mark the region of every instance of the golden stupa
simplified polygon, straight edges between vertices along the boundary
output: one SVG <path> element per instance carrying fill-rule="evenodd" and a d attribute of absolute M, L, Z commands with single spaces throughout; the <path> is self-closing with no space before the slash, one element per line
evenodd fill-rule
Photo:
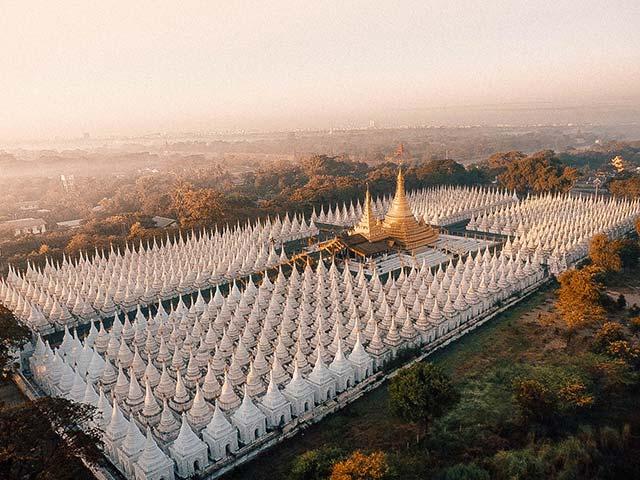
<path fill-rule="evenodd" d="M 432 244 L 438 239 L 438 230 L 422 221 L 418 221 L 413 214 L 406 197 L 402 168 L 400 167 L 398 172 L 395 196 L 383 222 L 376 219 L 373 213 L 370 194 L 367 187 L 363 217 L 350 233 L 363 235 L 369 242 L 375 242 L 383 240 L 391 240 L 403 249 L 413 251 L 421 247 Z"/>

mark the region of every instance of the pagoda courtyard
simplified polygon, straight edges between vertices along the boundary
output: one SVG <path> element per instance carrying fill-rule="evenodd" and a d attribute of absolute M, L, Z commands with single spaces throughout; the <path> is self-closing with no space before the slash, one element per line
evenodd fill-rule
<path fill-rule="evenodd" d="M 631 231 L 640 211 L 640 202 L 565 195 L 528 196 L 525 200 L 495 189 L 442 187 L 405 193 L 403 175 L 399 171 L 395 196 L 372 199 L 368 192 L 364 202 L 321 209 L 308 219 L 295 215 L 211 231 L 198 232 L 119 251 L 98 252 L 21 271 L 13 269 L 0 284 L 0 300 L 34 330 L 35 338 L 27 368 L 40 394 L 58 396 L 96 406 L 95 423 L 103 429 L 104 454 L 127 479 L 215 478 L 345 405 L 384 380 L 383 366 L 407 349 L 419 356 L 454 340 L 537 289 L 555 273 L 565 270 L 586 256 L 589 240 L 599 232 L 617 238 Z M 325 226 L 340 227 L 333 238 L 318 238 Z M 306 244 L 302 249 L 286 252 L 294 242 Z M 82 335 L 72 327 L 89 324 Z M 49 334 L 62 330 L 61 342 Z"/>

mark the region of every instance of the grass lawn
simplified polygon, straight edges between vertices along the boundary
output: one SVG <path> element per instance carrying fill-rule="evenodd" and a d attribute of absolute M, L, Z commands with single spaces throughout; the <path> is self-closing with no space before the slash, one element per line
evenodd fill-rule
<path fill-rule="evenodd" d="M 293 459 L 305 451 L 327 445 L 335 445 L 350 451 L 357 449 L 369 450 L 378 449 L 388 452 L 401 452 L 414 442 L 416 432 L 412 426 L 389 413 L 387 388 L 385 384 L 339 412 L 310 427 L 295 437 L 271 449 L 253 461 L 223 478 L 232 479 L 266 479 L 285 478 Z M 538 314 L 550 311 L 552 300 L 552 291 L 548 288 L 536 293 L 516 306 L 432 356 L 430 360 L 440 364 L 461 388 L 484 374 L 490 369 L 521 362 L 536 362 L 550 349 L 555 348 L 542 328 L 535 320 Z"/>

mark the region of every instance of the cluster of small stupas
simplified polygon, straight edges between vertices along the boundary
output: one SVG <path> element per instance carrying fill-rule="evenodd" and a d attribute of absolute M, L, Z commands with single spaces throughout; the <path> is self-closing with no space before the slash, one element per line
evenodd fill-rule
<path fill-rule="evenodd" d="M 536 256 L 543 263 L 548 265 L 553 273 L 561 272 L 588 254 L 589 243 L 594 234 L 603 233 L 612 238 L 616 238 L 633 229 L 635 220 L 640 214 L 640 201 L 589 196 L 576 196 L 568 194 L 548 194 L 540 196 L 529 196 L 525 200 L 473 217 L 466 228 L 472 230 L 502 234 L 510 237 L 503 248 L 509 253 L 518 252 L 524 256 Z"/>
<path fill-rule="evenodd" d="M 186 478 L 204 470 L 213 471 L 228 459 L 242 456 L 266 439 L 277 436 L 283 426 L 312 418 L 324 403 L 347 394 L 404 348 L 428 345 L 471 320 L 487 314 L 506 299 L 536 285 L 544 277 L 541 267 L 530 259 L 487 250 L 438 267 L 436 271 L 417 265 L 383 282 L 376 274 L 368 280 L 361 269 L 356 275 L 320 261 L 315 271 L 309 265 L 301 272 L 294 267 L 288 277 L 281 269 L 273 282 L 266 275 L 258 286 L 250 279 L 242 290 L 234 283 L 226 297 L 217 289 L 208 303 L 199 293 L 188 307 L 181 300 L 167 312 L 161 303 L 146 317 L 138 310 L 133 321 L 117 316 L 110 330 L 93 325 L 83 341 L 66 329 L 60 348 L 53 349 L 38 337 L 30 366 L 36 381 L 46 393 L 97 406 L 96 422 L 104 429 L 105 453 L 128 479 Z"/>
<path fill-rule="evenodd" d="M 6 279 L 0 280 L 0 301 L 36 331 L 47 332 L 57 328 L 85 323 L 91 320 L 113 316 L 116 308 L 129 312 L 139 304 L 144 305 L 203 289 L 279 265 L 288 261 L 283 248 L 277 253 L 275 246 L 284 242 L 316 235 L 318 231 L 315 224 L 295 215 L 291 218 L 287 213 L 283 220 L 265 221 L 196 234 L 181 235 L 174 241 L 169 239 L 135 247 L 127 245 L 123 252 L 111 250 L 108 254 L 96 251 L 92 258 L 82 252 L 76 260 L 64 258 L 62 263 L 55 264 L 47 259 L 45 267 L 41 269 L 29 265 L 23 273 L 11 268 Z"/>
<path fill-rule="evenodd" d="M 284 249 L 278 247 L 285 242 L 313 236 L 319 232 L 314 222 L 348 226 L 355 225 L 363 215 L 363 206 L 359 201 L 354 205 L 322 209 L 318 215 L 314 212 L 309 220 L 295 215 L 217 230 L 185 235 L 159 242 L 154 239 L 150 244 L 127 245 L 123 251 L 112 249 L 108 252 L 83 253 L 76 259 L 64 258 L 60 264 L 47 259 L 43 269 L 29 265 L 23 273 L 10 267 L 8 278 L 0 280 L 0 301 L 35 331 L 46 332 L 113 316 L 116 309 L 131 311 L 139 304 L 146 305 L 210 287 L 275 267 L 288 261 Z M 513 202 L 514 198 L 505 191 L 475 187 L 438 187 L 414 191 L 406 196 L 413 213 L 427 224 L 451 223 L 470 218 L 474 213 Z M 392 197 L 381 197 L 370 202 L 376 217 L 383 217 L 392 204 Z"/>
<path fill-rule="evenodd" d="M 413 213 L 419 220 L 423 220 L 427 224 L 441 226 L 467 220 L 473 215 L 491 208 L 509 204 L 518 200 L 515 194 L 510 194 L 504 190 L 474 186 L 470 187 L 439 186 L 415 190 L 407 194 L 407 199 Z M 363 204 L 359 201 L 355 203 L 337 205 L 328 208 L 322 207 L 319 213 L 315 212 L 311 217 L 315 222 L 350 227 L 355 226 L 362 217 L 364 210 Z M 378 197 L 371 202 L 373 212 L 376 218 L 382 219 L 390 208 L 393 200 L 392 195 Z"/>

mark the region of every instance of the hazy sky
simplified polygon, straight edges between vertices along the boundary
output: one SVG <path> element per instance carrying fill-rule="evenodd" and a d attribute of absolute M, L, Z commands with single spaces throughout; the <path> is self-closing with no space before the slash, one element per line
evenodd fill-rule
<path fill-rule="evenodd" d="M 0 140 L 61 135 L 65 136 L 122 134 L 193 129 L 324 127 L 367 121 L 429 121 L 429 107 L 540 101 L 579 104 L 615 100 L 640 101 L 640 0 L 506 0 L 332 1 L 175 1 L 0 0 Z"/>

